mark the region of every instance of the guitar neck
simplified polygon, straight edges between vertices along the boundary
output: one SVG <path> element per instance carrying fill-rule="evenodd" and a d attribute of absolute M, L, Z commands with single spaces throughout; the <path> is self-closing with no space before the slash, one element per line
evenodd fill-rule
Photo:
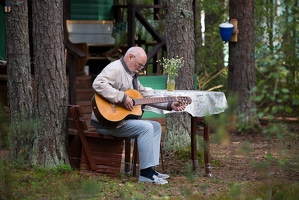
<path fill-rule="evenodd" d="M 153 98 L 141 98 L 133 99 L 135 103 L 135 105 L 141 105 L 148 104 L 161 103 L 166 102 L 177 101 L 177 97 L 155 97 Z"/>

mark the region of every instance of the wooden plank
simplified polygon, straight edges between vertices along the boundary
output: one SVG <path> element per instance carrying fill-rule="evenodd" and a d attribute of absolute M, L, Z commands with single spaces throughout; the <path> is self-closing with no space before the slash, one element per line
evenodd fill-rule
<path fill-rule="evenodd" d="M 84 117 L 84 115 L 80 107 L 81 106 L 75 105 L 77 106 L 74 106 L 76 110 L 77 115 L 76 119 L 79 119 L 80 117 Z M 73 119 L 74 119 L 74 118 L 73 117 Z"/>
<path fill-rule="evenodd" d="M 93 171 L 91 172 L 106 174 L 110 176 L 115 176 L 120 173 L 122 161 L 124 142 L 126 139 L 127 143 L 125 154 L 125 162 L 130 164 L 131 139 L 125 138 L 115 137 L 108 135 L 103 135 L 97 132 L 95 129 L 96 128 L 85 130 L 86 121 L 82 119 L 83 115 L 81 108 L 78 104 L 73 106 L 69 106 L 69 112 L 72 117 L 73 118 L 69 120 L 69 124 L 74 128 L 69 129 L 70 154 L 70 158 L 71 164 L 74 168 L 78 168 L 82 171 Z M 129 172 L 129 165 L 125 167 L 125 172 Z M 80 137 L 79 142 L 74 140 L 75 136 L 78 140 Z"/>
<path fill-rule="evenodd" d="M 103 25 L 108 24 L 112 25 L 114 24 L 112 20 L 66 20 L 66 23 L 69 24 L 97 24 L 95 25 L 99 24 Z"/>
<path fill-rule="evenodd" d="M 69 134 L 72 134 L 73 136 L 73 134 L 78 132 L 76 129 L 76 125 L 73 119 L 69 119 L 68 122 Z"/>
<path fill-rule="evenodd" d="M 112 0 L 71 0 L 69 4 L 70 8 L 70 18 L 72 19 L 76 19 L 83 20 L 81 19 L 90 20 L 102 20 L 113 19 L 113 9 L 114 1 Z"/>
<path fill-rule="evenodd" d="M 118 171 L 120 171 L 121 163 L 121 158 L 112 158 L 100 156 L 101 157 L 94 157 L 96 165 L 96 166 L 100 165 L 116 167 L 118 168 Z M 84 155 L 82 155 L 81 162 L 84 163 L 88 163 L 88 160 L 86 158 L 86 154 Z"/>
<path fill-rule="evenodd" d="M 76 128 L 78 131 L 80 138 L 83 147 L 86 152 L 87 157 L 91 168 L 93 171 L 96 167 L 94 161 L 92 158 L 92 156 L 88 143 L 84 134 L 84 130 L 83 129 L 81 125 L 80 127 L 80 123 L 76 123 Z M 80 111 L 80 107 L 76 105 L 77 106 L 71 106 L 69 109 L 69 110 L 71 114 L 72 119 L 76 122 L 77 120 L 81 120 L 79 118 L 79 116 L 82 116 L 82 111 Z"/>
<path fill-rule="evenodd" d="M 115 174 L 115 172 L 120 172 L 123 148 L 124 143 L 123 140 L 114 140 L 101 138 L 87 137 L 86 140 L 89 146 L 93 161 L 94 161 L 96 167 L 92 170 L 89 164 L 88 166 L 88 156 L 84 150 L 82 151 L 80 165 L 80 170 L 93 171 L 93 172 L 97 171 L 97 173 L 108 173 L 107 169 L 108 169 Z M 101 134 L 96 134 L 99 135 Z"/>
<path fill-rule="evenodd" d="M 82 144 L 78 135 L 68 135 L 69 153 L 68 151 L 69 155 L 70 165 L 75 169 L 79 169 L 80 167 L 80 162 L 82 150 Z"/>
<path fill-rule="evenodd" d="M 73 128 L 69 128 L 68 133 L 70 135 L 78 135 L 78 131 L 77 130 Z"/>
<path fill-rule="evenodd" d="M 96 170 L 93 171 L 93 173 L 96 173 L 105 174 L 111 177 L 113 177 L 117 176 L 120 172 L 119 168 L 118 167 L 114 167 L 102 165 L 98 165 Z M 80 171 L 85 172 L 89 172 L 90 170 L 89 165 L 84 163 L 81 163 L 80 170 Z"/>
<path fill-rule="evenodd" d="M 93 170 L 91 169 L 87 159 L 85 151 L 83 150 L 82 152 L 80 166 L 80 171 L 85 172 L 91 171 L 95 173 L 97 173 L 106 174 L 112 177 L 118 175 L 116 174 L 120 173 L 121 165 L 121 158 L 116 159 L 112 159 L 108 157 L 107 158 L 101 157 L 99 159 L 95 158 L 96 168 L 97 169 Z"/>
<path fill-rule="evenodd" d="M 89 145 L 91 151 L 108 152 L 114 154 L 122 154 L 123 147 L 124 141 L 122 140 L 115 140 L 99 138 L 87 138 L 87 141 Z"/>
<path fill-rule="evenodd" d="M 104 21 L 84 20 L 67 20 L 67 30 L 69 41 L 75 44 L 77 43 L 96 44 L 115 44 L 115 40 L 112 36 L 113 26 L 113 21 Z"/>

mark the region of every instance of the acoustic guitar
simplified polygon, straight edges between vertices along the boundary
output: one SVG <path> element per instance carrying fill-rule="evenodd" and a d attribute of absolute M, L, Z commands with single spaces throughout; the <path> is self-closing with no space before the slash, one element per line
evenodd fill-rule
<path fill-rule="evenodd" d="M 96 93 L 92 99 L 92 108 L 98 120 L 103 124 L 109 126 L 115 126 L 120 122 L 125 119 L 139 119 L 142 115 L 142 110 L 141 105 L 150 105 L 150 104 L 167 102 L 176 101 L 182 104 L 187 105 L 192 103 L 192 99 L 190 97 L 180 96 L 155 97 L 149 98 L 143 98 L 141 93 L 134 89 L 130 89 L 123 92 L 128 96 L 133 99 L 134 107 L 132 111 L 127 110 L 123 105 L 119 104 L 112 103 L 108 101 L 100 95 Z"/>

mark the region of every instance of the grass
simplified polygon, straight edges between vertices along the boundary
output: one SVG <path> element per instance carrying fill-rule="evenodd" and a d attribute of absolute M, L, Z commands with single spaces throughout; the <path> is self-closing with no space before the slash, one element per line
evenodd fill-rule
<path fill-rule="evenodd" d="M 185 175 L 178 174 L 173 177 L 169 184 L 163 185 L 158 185 L 138 183 L 136 178 L 122 174 L 115 178 L 110 178 L 99 174 L 85 173 L 83 174 L 77 171 L 71 169 L 70 165 L 61 165 L 56 168 L 49 169 L 33 167 L 22 167 L 11 164 L 5 161 L 1 161 L 0 170 L 1 179 L 0 182 L 0 199 L 81 199 L 139 199 L 169 199 L 173 200 L 188 199 L 213 199 L 217 200 L 244 199 L 299 199 L 299 187 L 298 183 L 266 182 L 253 185 L 249 182 L 244 182 L 240 183 L 234 182 L 227 182 L 214 178 L 209 178 L 205 177 L 199 173 L 188 172 L 187 167 Z"/>
<path fill-rule="evenodd" d="M 203 156 L 201 152 L 198 152 L 199 165 L 201 169 L 199 173 L 191 171 L 190 154 L 189 148 L 179 150 L 168 155 L 167 170 L 171 176 L 168 184 L 164 185 L 159 185 L 138 183 L 137 178 L 124 174 L 120 174 L 116 177 L 111 178 L 100 174 L 84 173 L 74 170 L 68 165 L 60 165 L 54 168 L 43 168 L 32 166 L 25 167 L 13 163 L 6 159 L 0 160 L 0 200 L 22 199 L 27 200 L 44 199 L 73 200 L 116 199 L 127 200 L 131 199 L 142 200 L 151 200 L 160 199 L 179 200 L 183 199 L 192 200 L 198 199 L 225 200 L 249 200 L 253 199 L 258 200 L 266 199 L 277 200 L 290 200 L 299 199 L 299 192 L 298 144 L 299 138 L 297 124 L 291 127 L 293 132 L 287 133 L 286 129 L 275 133 L 284 133 L 284 140 L 277 137 L 262 137 L 261 134 L 243 138 L 239 137 L 221 150 L 221 145 L 214 141 L 212 150 L 219 149 L 214 155 L 218 155 L 224 163 L 216 159 L 212 156 L 211 161 L 213 168 L 213 172 L 219 171 L 223 176 L 209 178 L 203 175 Z M 250 170 L 255 174 L 247 173 L 249 177 L 234 179 L 234 175 L 241 176 L 245 174 L 244 169 L 239 167 L 246 164 L 250 165 Z M 226 159 L 238 158 L 237 161 L 243 160 L 248 157 L 248 162 L 230 162 L 230 166 L 224 166 Z M 272 170 L 276 170 L 273 179 L 268 176 Z M 252 138 L 251 142 L 246 140 Z M 257 155 L 260 159 L 255 159 Z"/>

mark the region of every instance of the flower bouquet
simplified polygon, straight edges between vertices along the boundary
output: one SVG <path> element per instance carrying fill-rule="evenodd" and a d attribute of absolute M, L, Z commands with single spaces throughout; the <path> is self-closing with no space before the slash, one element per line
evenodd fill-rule
<path fill-rule="evenodd" d="M 171 59 L 165 58 L 163 56 L 162 60 L 163 61 L 159 60 L 157 62 L 162 65 L 163 69 L 163 74 L 167 74 L 167 90 L 170 91 L 174 91 L 175 87 L 175 77 L 178 76 L 178 72 L 184 63 L 184 61 L 182 57 L 180 59 L 177 55 L 176 58 L 169 58 Z"/>

